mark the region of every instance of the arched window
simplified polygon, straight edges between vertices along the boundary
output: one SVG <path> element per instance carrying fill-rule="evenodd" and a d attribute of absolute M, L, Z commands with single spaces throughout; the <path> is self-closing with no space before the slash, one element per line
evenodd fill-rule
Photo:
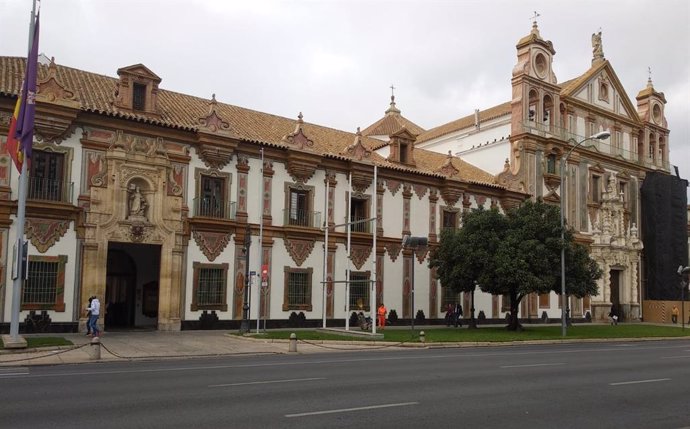
<path fill-rule="evenodd" d="M 528 117 L 528 121 L 533 122 L 537 122 L 537 113 L 539 110 L 539 99 L 538 94 L 536 90 L 531 90 L 529 93 L 529 102 Z"/>
<path fill-rule="evenodd" d="M 543 114 L 542 121 L 546 128 L 550 128 L 553 123 L 554 119 L 553 114 L 554 116 L 554 112 L 553 99 L 549 95 L 545 95 L 543 101 Z"/>

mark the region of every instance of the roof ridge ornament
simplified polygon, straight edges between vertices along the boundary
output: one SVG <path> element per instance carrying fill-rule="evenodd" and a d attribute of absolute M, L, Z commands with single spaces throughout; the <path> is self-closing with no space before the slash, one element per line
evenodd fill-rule
<path fill-rule="evenodd" d="M 38 87 L 37 96 L 38 100 L 59 104 L 75 104 L 77 108 L 79 104 L 74 92 L 58 77 L 57 68 L 54 57 L 52 57 L 47 68 L 47 72 L 43 78 L 39 78 L 37 84 Z"/>
<path fill-rule="evenodd" d="M 303 116 L 302 112 L 299 112 L 298 119 L 296 123 L 295 130 L 291 133 L 284 136 L 281 141 L 289 145 L 295 146 L 299 149 L 308 149 L 312 148 L 314 144 L 313 140 L 309 139 L 304 132 L 303 126 L 304 126 Z"/>
<path fill-rule="evenodd" d="M 215 92 L 208 104 L 208 113 L 206 116 L 198 118 L 198 124 L 206 129 L 203 131 L 208 131 L 212 133 L 230 131 L 230 124 L 219 115 L 218 108 L 218 103 L 216 99 Z"/>
<path fill-rule="evenodd" d="M 450 149 L 443 164 L 437 171 L 447 177 L 451 177 L 459 173 L 461 171 L 453 165 L 453 157 L 452 152 Z"/>
<path fill-rule="evenodd" d="M 361 127 L 357 127 L 354 142 L 350 145 L 345 148 L 341 153 L 341 155 L 349 156 L 361 161 L 364 158 L 370 158 L 372 151 L 364 146 L 362 139 L 362 134 L 360 128 Z"/>

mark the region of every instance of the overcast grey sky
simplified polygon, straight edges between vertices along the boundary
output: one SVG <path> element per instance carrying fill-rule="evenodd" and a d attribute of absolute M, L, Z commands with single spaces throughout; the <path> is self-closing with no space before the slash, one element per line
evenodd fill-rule
<path fill-rule="evenodd" d="M 553 42 L 555 50 L 554 69 L 560 83 L 587 71 L 592 57 L 591 34 L 602 29 L 604 51 L 634 104 L 637 93 L 645 87 L 650 66 L 655 88 L 667 96 L 666 114 L 670 130 L 671 163 L 679 166 L 682 178 L 690 178 L 690 1 L 685 0 L 571 0 L 393 1 L 373 0 L 311 1 L 225 0 L 42 0 L 40 51 L 61 64 L 115 77 L 117 68 L 142 62 L 162 78 L 161 88 L 208 98 L 215 92 L 218 101 L 293 118 L 301 111 L 306 121 L 349 131 L 369 125 L 382 116 L 389 102 L 391 84 L 395 84 L 397 104 L 404 116 L 423 127 L 430 128 L 511 99 L 510 73 L 516 62 L 516 41 L 530 32 L 533 11 L 539 12 L 538 23 L 542 37 Z M 30 0 L 0 0 L 0 55 L 26 56 Z"/>

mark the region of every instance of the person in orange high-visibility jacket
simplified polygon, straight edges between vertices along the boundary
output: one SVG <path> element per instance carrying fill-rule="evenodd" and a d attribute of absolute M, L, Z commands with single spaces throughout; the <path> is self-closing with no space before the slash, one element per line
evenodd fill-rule
<path fill-rule="evenodd" d="M 378 318 L 378 324 L 380 329 L 383 330 L 385 327 L 385 325 L 387 310 L 383 303 L 381 303 L 377 310 Z"/>

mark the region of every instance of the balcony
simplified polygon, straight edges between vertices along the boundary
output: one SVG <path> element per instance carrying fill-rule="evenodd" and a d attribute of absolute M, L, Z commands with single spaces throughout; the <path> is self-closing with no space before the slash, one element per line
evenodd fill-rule
<path fill-rule="evenodd" d="M 236 216 L 236 202 L 229 202 L 219 201 L 215 199 L 207 198 L 195 198 L 193 201 L 193 217 L 203 217 L 224 220 L 234 220 Z"/>
<path fill-rule="evenodd" d="M 366 217 L 360 217 L 354 216 L 351 218 L 351 222 L 359 222 L 350 224 L 351 232 L 368 233 L 372 233 L 372 227 L 373 221 Z"/>
<path fill-rule="evenodd" d="M 311 228 L 320 228 L 321 224 L 321 212 L 298 210 L 284 209 L 283 212 L 284 226 L 295 226 Z"/>
<path fill-rule="evenodd" d="M 27 199 L 37 201 L 46 201 L 66 203 L 71 203 L 73 195 L 73 182 L 67 183 L 60 180 L 28 177 L 28 190 Z"/>

